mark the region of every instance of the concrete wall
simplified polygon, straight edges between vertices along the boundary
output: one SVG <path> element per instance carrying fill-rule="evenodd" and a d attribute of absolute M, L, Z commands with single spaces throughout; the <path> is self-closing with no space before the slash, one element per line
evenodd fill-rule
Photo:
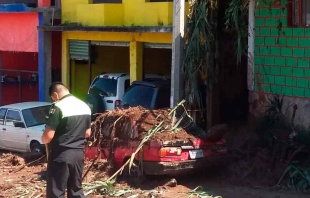
<path fill-rule="evenodd" d="M 0 13 L 0 51 L 7 51 L 30 52 L 38 52 L 38 32 L 37 28 L 38 24 L 38 13 Z"/>
<path fill-rule="evenodd" d="M 144 0 L 123 0 L 121 4 L 117 3 L 113 4 L 112 3 L 94 4 L 92 0 L 62 0 L 62 23 L 78 23 L 85 26 L 172 26 L 173 6 L 173 2 L 148 2 Z M 186 13 L 188 13 L 188 3 L 186 3 Z"/>
<path fill-rule="evenodd" d="M 292 28 L 287 26 L 288 17 L 287 0 L 282 0 L 280 5 L 272 5 L 274 6 L 264 5 L 263 0 L 260 0 L 255 13 L 255 65 L 254 69 L 255 75 L 255 92 L 253 92 L 251 98 L 252 105 L 250 111 L 255 114 L 260 114 L 263 106 L 266 102 L 266 98 L 268 94 L 282 94 L 286 96 L 286 103 L 296 103 L 298 106 L 296 121 L 301 124 L 310 125 L 310 86 L 309 82 L 310 74 L 309 62 L 310 50 L 310 28 Z M 280 21 L 282 24 L 282 29 L 276 28 Z M 280 30 L 283 33 L 278 37 L 278 31 Z"/>

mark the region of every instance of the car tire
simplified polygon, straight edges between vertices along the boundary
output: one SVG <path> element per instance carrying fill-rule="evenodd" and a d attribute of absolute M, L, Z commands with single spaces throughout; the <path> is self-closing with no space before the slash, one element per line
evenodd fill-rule
<path fill-rule="evenodd" d="M 33 141 L 30 146 L 30 149 L 31 153 L 36 154 L 44 154 L 44 152 L 43 148 L 39 142 L 35 141 Z"/>
<path fill-rule="evenodd" d="M 129 173 L 129 164 L 125 166 L 123 172 L 122 170 L 122 174 L 121 174 L 123 178 L 136 178 L 142 176 L 142 173 L 140 168 L 139 163 L 138 161 L 134 160 L 134 163 L 138 166 L 132 166 Z M 124 164 L 126 161 L 128 160 L 124 160 Z"/>

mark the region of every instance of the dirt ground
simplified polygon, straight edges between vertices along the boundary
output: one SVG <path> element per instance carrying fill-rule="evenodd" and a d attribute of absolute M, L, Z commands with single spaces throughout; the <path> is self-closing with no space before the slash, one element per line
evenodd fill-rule
<path fill-rule="evenodd" d="M 130 192 L 120 197 L 141 197 L 172 198 L 170 197 L 186 198 L 190 196 L 189 192 L 199 186 L 205 191 L 214 196 L 221 196 L 225 198 L 241 198 L 245 197 L 258 198 L 297 198 L 309 197 L 309 194 L 298 193 L 286 190 L 280 187 L 266 187 L 242 185 L 232 178 L 227 177 L 221 168 L 218 169 L 209 167 L 209 168 L 199 173 L 176 177 L 156 177 L 140 179 L 133 179 L 125 181 L 120 178 L 115 185 L 117 190 L 127 190 Z M 45 180 L 44 176 L 46 168 L 45 158 L 31 164 L 27 165 L 24 159 L 15 154 L 0 154 L 0 197 L 5 198 L 10 197 L 18 198 L 16 197 L 45 197 Z M 93 169 L 87 175 L 84 182 L 90 182 L 96 180 L 105 180 L 113 170 L 108 166 L 102 165 L 103 166 L 97 166 Z M 93 194 L 86 197 L 118 197 L 116 196 L 106 196 Z M 85 167 L 85 172 L 90 165 L 89 161 Z M 171 183 L 177 185 L 171 188 Z"/>

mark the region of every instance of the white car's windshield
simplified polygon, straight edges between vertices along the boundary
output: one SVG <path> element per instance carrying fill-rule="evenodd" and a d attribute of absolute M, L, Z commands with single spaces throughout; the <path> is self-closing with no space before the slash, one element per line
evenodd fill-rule
<path fill-rule="evenodd" d="M 104 78 L 97 78 L 92 85 L 90 89 L 90 93 L 95 93 L 95 94 L 99 93 L 104 96 L 107 97 L 112 97 L 116 96 L 117 90 L 117 85 L 118 81 L 114 79 Z"/>
<path fill-rule="evenodd" d="M 25 123 L 27 127 L 32 127 L 40 125 L 46 124 L 46 122 L 50 107 L 50 105 L 46 105 L 48 106 L 44 106 L 36 107 L 28 109 L 22 110 L 23 118 L 24 116 Z"/>

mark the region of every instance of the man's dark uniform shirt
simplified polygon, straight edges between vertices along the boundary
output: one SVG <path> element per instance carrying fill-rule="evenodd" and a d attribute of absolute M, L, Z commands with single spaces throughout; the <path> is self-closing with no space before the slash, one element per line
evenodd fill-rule
<path fill-rule="evenodd" d="M 53 104 L 50 110 L 49 114 L 49 118 L 45 127 L 55 130 L 55 134 L 53 140 L 50 142 L 49 147 L 51 150 L 58 149 L 84 149 L 85 141 L 85 133 L 86 129 L 90 128 L 91 122 L 91 117 L 90 119 L 91 112 L 90 108 L 86 104 L 70 94 Z"/>
<path fill-rule="evenodd" d="M 82 186 L 82 177 L 84 162 L 84 146 L 86 141 L 85 136 L 85 131 L 91 127 L 91 111 L 87 104 L 73 96 L 69 94 L 64 97 L 52 105 L 49 113 L 49 117 L 47 122 L 46 127 L 55 131 L 54 137 L 48 146 L 50 152 L 48 160 L 47 177 L 47 198 L 63 197 L 67 188 L 68 198 L 84 198 Z"/>

